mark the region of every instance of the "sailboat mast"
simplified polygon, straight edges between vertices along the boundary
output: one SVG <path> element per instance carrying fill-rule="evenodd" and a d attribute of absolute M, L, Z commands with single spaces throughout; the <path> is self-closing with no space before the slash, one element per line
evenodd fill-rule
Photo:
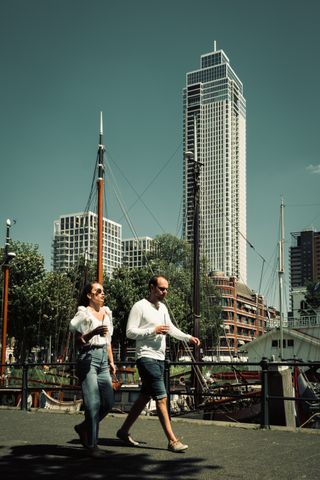
<path fill-rule="evenodd" d="M 280 359 L 283 360 L 283 322 L 284 318 L 283 311 L 283 288 L 284 266 L 284 203 L 282 197 L 280 208 L 280 230 L 279 253 L 279 302 L 280 324 Z"/>
<path fill-rule="evenodd" d="M 197 120 L 195 115 L 194 118 L 194 222 L 193 255 L 193 299 L 194 321 L 194 336 L 200 338 L 200 263 L 200 257 L 199 253 L 200 241 L 199 215 L 200 201 L 200 165 L 198 161 L 197 146 Z M 195 360 L 200 362 L 200 349 L 195 346 Z"/>
<path fill-rule="evenodd" d="M 97 250 L 97 281 L 102 285 L 103 279 L 103 206 L 104 184 L 104 155 L 105 149 L 103 143 L 103 115 L 100 111 L 100 132 L 99 136 L 98 159 L 98 177 L 97 181 L 98 203 L 98 227 Z"/>
<path fill-rule="evenodd" d="M 199 225 L 200 215 L 200 169 L 202 165 L 198 160 L 197 147 L 197 119 L 194 114 L 194 140 L 193 151 L 189 150 L 184 153 L 187 160 L 193 163 L 193 322 L 194 320 L 193 331 L 194 336 L 199 338 L 200 328 L 200 256 L 199 252 L 200 242 L 200 229 Z M 201 389 L 200 379 L 201 375 L 201 367 L 197 365 L 192 368 L 192 383 L 195 389 L 195 404 L 199 403 L 200 399 Z M 194 346 L 194 358 L 196 362 L 200 362 L 200 350 L 199 346 Z"/>

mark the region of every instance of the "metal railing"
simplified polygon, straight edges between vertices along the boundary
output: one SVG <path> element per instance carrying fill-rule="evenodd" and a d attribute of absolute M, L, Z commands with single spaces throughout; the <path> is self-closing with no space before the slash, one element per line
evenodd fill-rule
<path fill-rule="evenodd" d="M 240 367 L 245 367 L 248 373 L 247 367 L 257 367 L 260 372 L 261 393 L 260 398 L 261 405 L 260 428 L 270 428 L 270 401 L 277 400 L 299 402 L 306 402 L 311 400 L 302 397 L 277 395 L 270 395 L 270 373 L 274 371 L 274 367 L 288 367 L 293 369 L 295 367 L 311 367 L 315 369 L 320 368 L 320 362 L 283 361 L 275 362 L 264 358 L 259 362 L 177 362 L 165 361 L 165 381 L 169 399 L 172 393 L 179 395 L 179 393 L 172 389 L 170 385 L 171 371 L 172 367 L 190 367 L 191 371 L 198 368 L 200 372 L 203 367 L 222 367 L 222 366 L 234 368 L 241 375 Z M 20 408 L 24 411 L 28 411 L 28 397 L 31 389 L 29 375 L 30 368 L 39 367 L 44 367 L 44 363 L 25 363 L 20 364 L 16 363 L 10 365 L 0 365 L 6 368 L 22 369 L 21 380 L 16 387 L 21 397 Z M 69 372 L 74 372 L 75 362 L 69 362 L 67 363 L 46 363 L 46 367 L 50 368 L 65 369 L 69 369 Z M 0 393 L 12 388 L 4 377 L 0 379 Z M 228 397 L 238 400 L 245 397 L 238 393 L 233 393 L 228 392 Z M 200 397 L 212 397 L 213 393 L 209 389 L 200 392 Z M 185 392 L 195 398 L 199 393 L 192 388 Z M 134 365 L 134 362 L 117 362 L 118 367 L 125 366 Z M 214 397 L 224 397 L 226 394 L 215 392 Z M 62 390 L 67 387 L 61 384 L 60 389 Z M 320 397 L 319 400 L 318 398 L 320 416 Z M 170 411 L 170 402 L 167 403 Z"/>

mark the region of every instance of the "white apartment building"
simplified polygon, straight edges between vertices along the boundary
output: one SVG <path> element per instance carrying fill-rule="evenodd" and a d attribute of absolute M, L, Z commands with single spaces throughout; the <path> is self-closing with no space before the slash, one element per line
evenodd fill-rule
<path fill-rule="evenodd" d="M 201 163 L 200 173 L 200 252 L 207 257 L 209 271 L 222 271 L 226 277 L 235 277 L 245 285 L 247 279 L 246 236 L 246 103 L 243 94 L 243 85 L 232 68 L 229 60 L 223 50 L 217 50 L 215 43 L 213 51 L 201 56 L 199 69 L 186 74 L 186 84 L 183 93 L 184 129 L 184 151 L 196 152 L 194 144 L 196 124 L 197 160 Z M 185 157 L 184 162 L 183 188 L 184 204 L 184 237 L 191 243 L 193 238 L 193 221 L 194 163 Z"/>
<path fill-rule="evenodd" d="M 141 237 L 124 239 L 122 242 L 123 250 L 123 264 L 131 268 L 139 268 L 144 266 L 147 264 L 148 254 L 152 249 L 152 244 L 153 238 L 146 236 Z"/>
<path fill-rule="evenodd" d="M 53 255 L 52 260 L 53 270 L 59 272 L 67 271 L 79 261 L 79 258 L 84 258 L 88 261 L 96 262 L 97 252 L 97 243 L 98 217 L 96 213 L 90 211 L 63 215 L 59 219 L 54 221 Z M 104 218 L 103 221 L 103 271 L 105 275 L 112 276 L 112 272 L 122 264 L 122 226 L 114 221 Z"/>

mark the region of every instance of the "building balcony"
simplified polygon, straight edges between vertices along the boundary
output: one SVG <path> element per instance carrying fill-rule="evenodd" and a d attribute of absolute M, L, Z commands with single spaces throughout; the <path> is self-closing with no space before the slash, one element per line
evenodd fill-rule
<path fill-rule="evenodd" d="M 320 326 L 320 314 L 316 315 L 306 316 L 303 316 L 299 318 L 288 318 L 288 328 L 306 328 L 311 327 Z"/>

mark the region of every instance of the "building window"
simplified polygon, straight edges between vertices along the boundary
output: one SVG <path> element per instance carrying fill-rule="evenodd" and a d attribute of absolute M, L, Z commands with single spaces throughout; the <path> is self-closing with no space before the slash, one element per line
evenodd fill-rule
<path fill-rule="evenodd" d="M 277 348 L 278 346 L 278 340 L 272 340 L 272 346 L 273 348 Z"/>

